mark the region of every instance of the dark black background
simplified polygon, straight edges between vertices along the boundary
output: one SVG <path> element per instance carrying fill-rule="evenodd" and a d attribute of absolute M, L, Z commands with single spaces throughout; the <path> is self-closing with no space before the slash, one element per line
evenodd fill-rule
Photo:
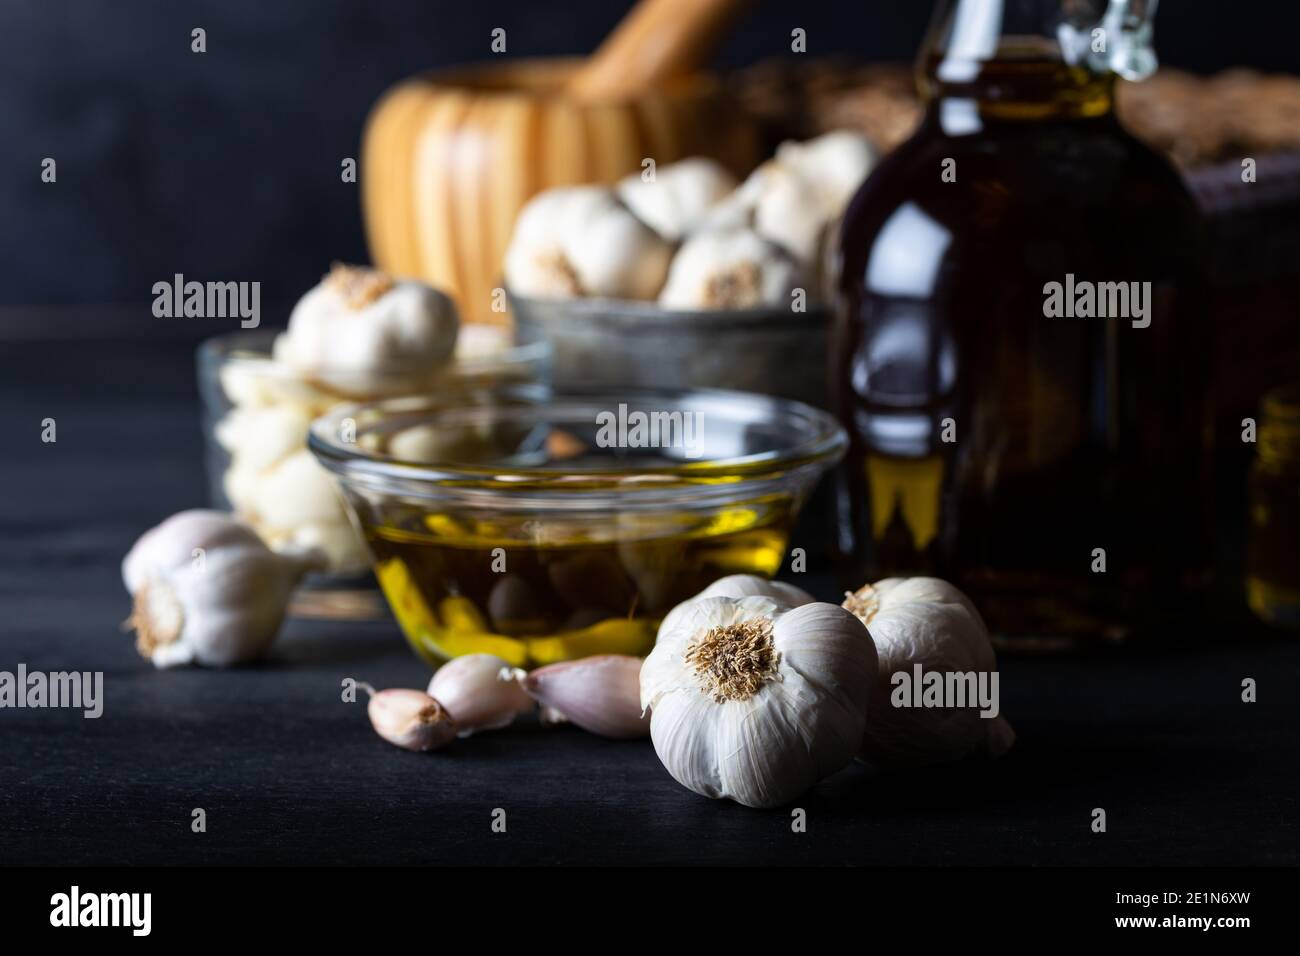
<path fill-rule="evenodd" d="M 0 16 L 0 305 L 150 301 L 152 283 L 180 271 L 198 278 L 263 281 L 263 304 L 292 301 L 334 258 L 365 259 L 357 186 L 340 182 L 340 160 L 357 154 L 362 121 L 377 96 L 394 82 L 432 66 L 486 59 L 493 27 L 506 28 L 509 57 L 589 52 L 631 6 L 627 0 L 187 0 L 4 0 Z M 792 27 L 806 29 L 810 56 L 849 54 L 868 61 L 911 59 L 929 18 L 930 0 L 766 0 L 739 26 L 719 54 L 718 65 L 742 65 L 787 52 Z M 1271 70 L 1300 71 L 1295 42 L 1296 4 L 1288 0 L 1165 0 L 1157 24 L 1157 43 L 1164 62 L 1204 71 L 1245 63 Z M 47 156 L 58 160 L 58 183 L 41 184 L 39 163 Z M 190 53 L 190 30 L 197 25 L 207 29 L 208 53 Z"/>

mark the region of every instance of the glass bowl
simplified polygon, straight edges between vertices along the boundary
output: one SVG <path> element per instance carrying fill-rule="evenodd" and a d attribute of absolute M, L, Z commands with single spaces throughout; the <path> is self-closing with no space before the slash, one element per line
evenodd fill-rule
<path fill-rule="evenodd" d="M 323 580 L 342 583 L 368 575 L 369 559 L 364 543 L 356 534 L 333 482 L 305 448 L 310 421 L 338 404 L 372 396 L 346 395 L 309 379 L 273 358 L 272 347 L 279 330 L 263 329 L 217 336 L 200 344 L 197 357 L 207 475 L 212 506 L 240 513 L 272 547 L 319 547 L 330 559 L 330 573 Z M 443 402 L 462 403 L 500 387 L 543 381 L 548 377 L 548 348 L 535 345 L 509 346 L 480 355 L 459 346 L 455 360 L 413 380 L 408 374 L 399 388 L 414 388 Z M 368 384 L 389 393 L 384 381 Z M 470 332 L 470 346 L 479 339 L 476 332 Z"/>
<path fill-rule="evenodd" d="M 491 652 L 522 668 L 601 653 L 643 655 L 652 647 L 660 620 L 668 610 L 722 576 L 743 572 L 771 577 L 780 567 L 798 510 L 822 474 L 842 457 L 847 439 L 834 417 L 803 403 L 723 390 L 553 390 L 541 387 L 504 390 L 489 401 L 451 407 L 421 397 L 339 406 L 312 423 L 308 447 L 335 477 L 372 554 L 375 574 L 410 645 L 432 666 L 466 653 Z"/>

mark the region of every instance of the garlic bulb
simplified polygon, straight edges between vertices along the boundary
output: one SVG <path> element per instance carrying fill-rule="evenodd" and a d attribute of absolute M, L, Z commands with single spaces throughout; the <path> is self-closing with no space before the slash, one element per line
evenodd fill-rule
<path fill-rule="evenodd" d="M 436 671 L 427 688 L 428 694 L 442 704 L 456 721 L 458 733 L 463 737 L 482 730 L 498 729 L 510 725 L 518 715 L 536 710 L 535 701 L 520 687 L 508 662 L 492 654 L 476 653 L 455 658 L 444 664 Z"/>
<path fill-rule="evenodd" d="M 703 230 L 751 228 L 764 238 L 788 251 L 810 275 L 820 275 L 835 222 L 875 163 L 875 153 L 868 139 L 857 132 L 836 131 L 803 143 L 785 142 L 779 147 L 775 158 L 760 165 L 733 193 L 713 206 L 703 218 Z"/>
<path fill-rule="evenodd" d="M 251 529 L 222 512 L 193 510 L 178 513 L 141 536 L 122 563 L 123 580 L 134 601 L 128 625 L 137 632 L 137 650 L 160 668 L 192 663 L 223 667 L 255 659 L 264 653 L 278 633 L 291 593 L 304 572 L 325 567 L 320 554 L 284 555 L 270 551 Z"/>
<path fill-rule="evenodd" d="M 673 609 L 661 625 L 656 646 L 643 664 L 640 684 L 642 706 L 651 708 L 651 736 L 657 753 L 669 773 L 682 785 L 709 798 L 729 798 L 751 807 L 782 805 L 851 761 L 860 744 L 869 699 L 877 680 L 876 654 L 870 638 L 855 617 L 836 605 L 813 603 L 793 608 L 764 596 L 695 598 Z"/>
<path fill-rule="evenodd" d="M 368 705 L 368 715 L 375 730 L 386 741 L 404 749 L 421 752 L 439 749 L 456 737 L 457 725 L 440 702 L 420 691 L 411 689 L 388 689 L 376 692 L 372 691 Z"/>
<path fill-rule="evenodd" d="M 983 621 L 969 598 L 950 583 L 936 578 L 889 578 L 863 587 L 846 598 L 844 605 L 867 626 L 878 652 L 879 679 L 870 704 L 861 753 L 863 760 L 880 765 L 915 766 L 951 760 L 975 753 L 997 757 L 1009 749 L 1016 736 L 1004 716 L 980 717 L 979 707 L 896 707 L 891 699 L 895 674 L 913 675 L 918 664 L 923 672 L 975 674 L 996 672 L 996 658 Z"/>
<path fill-rule="evenodd" d="M 673 259 L 667 282 L 659 298 L 659 304 L 665 308 L 684 310 L 737 309 L 766 307 L 789 308 L 792 303 L 791 293 L 797 288 L 809 288 L 806 274 L 785 250 L 748 228 L 699 232 L 684 244 Z"/>
<path fill-rule="evenodd" d="M 803 143 L 788 141 L 778 147 L 775 162 L 791 170 L 808 185 L 821 213 L 829 220 L 842 214 L 849 201 L 870 173 L 876 161 L 876 153 L 867 136 L 854 131 L 842 130 L 828 133 Z"/>
<path fill-rule="evenodd" d="M 426 384 L 435 370 L 453 355 L 459 324 L 454 303 L 444 294 L 418 281 L 396 279 L 375 270 L 335 264 L 329 275 L 301 298 L 291 313 L 287 331 L 278 337 L 273 348 L 274 357 L 310 379 L 344 395 L 371 397 L 406 392 Z"/>
<path fill-rule="evenodd" d="M 548 665 L 521 676 L 522 687 L 544 707 L 550 721 L 560 718 L 594 734 L 615 739 L 629 739 L 647 736 L 649 732 L 649 719 L 640 705 L 639 679 L 642 662 L 640 658 L 621 655 L 599 655 Z"/>
<path fill-rule="evenodd" d="M 608 188 L 590 186 L 551 189 L 533 198 L 519 214 L 505 258 L 505 277 L 512 293 L 545 298 L 565 298 L 579 295 L 628 299 L 653 299 L 662 287 L 671 257 L 671 245 L 631 213 Z"/>
<path fill-rule="evenodd" d="M 656 168 L 654 180 L 647 181 L 637 172 L 620 181 L 617 187 L 618 196 L 636 216 L 665 239 L 676 242 L 695 230 L 712 207 L 738 186 L 735 177 L 715 160 L 697 157 Z"/>

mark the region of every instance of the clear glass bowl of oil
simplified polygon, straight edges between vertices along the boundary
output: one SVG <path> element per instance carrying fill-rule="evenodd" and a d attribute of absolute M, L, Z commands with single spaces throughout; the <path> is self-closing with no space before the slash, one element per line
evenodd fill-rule
<path fill-rule="evenodd" d="M 491 652 L 522 668 L 601 653 L 643 655 L 652 647 L 660 620 L 668 610 L 722 576 L 743 572 L 771 577 L 780 567 L 797 513 L 820 476 L 842 457 L 847 437 L 831 415 L 797 402 L 723 390 L 567 390 L 508 388 L 457 406 L 419 396 L 337 407 L 312 424 L 308 447 L 334 476 L 371 553 L 377 579 L 409 643 L 433 667 L 464 653 Z"/>

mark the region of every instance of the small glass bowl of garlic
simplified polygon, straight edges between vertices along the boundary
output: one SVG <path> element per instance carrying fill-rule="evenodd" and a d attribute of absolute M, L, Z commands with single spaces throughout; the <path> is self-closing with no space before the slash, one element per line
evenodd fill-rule
<path fill-rule="evenodd" d="M 197 354 L 207 474 L 212 505 L 237 513 L 274 549 L 317 548 L 325 554 L 329 571 L 317 580 L 336 585 L 368 575 L 370 561 L 364 542 L 352 525 L 331 479 L 306 448 L 310 422 L 341 403 L 409 394 L 436 396 L 448 402 L 461 402 L 506 386 L 547 380 L 549 349 L 544 345 L 515 346 L 506 328 L 478 324 L 460 326 L 450 300 L 424 284 L 391 279 L 373 270 L 337 266 L 321 284 L 307 293 L 295 308 L 287 330 L 261 329 L 236 332 L 205 340 Z"/>

